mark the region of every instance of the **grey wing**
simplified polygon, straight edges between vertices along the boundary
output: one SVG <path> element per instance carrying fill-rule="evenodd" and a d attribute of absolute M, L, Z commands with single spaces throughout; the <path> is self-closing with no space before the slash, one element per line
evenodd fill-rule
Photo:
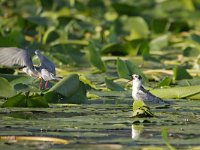
<path fill-rule="evenodd" d="M 25 66 L 32 70 L 34 70 L 34 68 L 32 60 L 30 54 L 26 51 L 22 49 L 14 47 L 7 47 L 3 48 L 0 48 L 0 65 L 12 67 L 16 66 L 17 67 L 21 67 Z"/>
<path fill-rule="evenodd" d="M 137 93 L 137 98 L 141 100 L 146 101 L 148 100 L 148 95 L 146 90 L 142 87 L 141 88 Z"/>
<path fill-rule="evenodd" d="M 139 93 L 143 96 L 143 100 L 146 101 L 148 101 L 154 103 L 167 104 L 167 102 L 166 102 L 160 98 L 150 93 L 150 92 L 146 90 L 142 87 Z"/>
<path fill-rule="evenodd" d="M 56 68 L 55 64 L 46 57 L 45 58 L 44 54 L 42 58 L 39 57 L 39 58 L 41 62 L 40 66 L 41 65 L 40 67 L 46 69 L 51 73 L 55 75 L 56 75 L 56 73 L 55 68 Z"/>

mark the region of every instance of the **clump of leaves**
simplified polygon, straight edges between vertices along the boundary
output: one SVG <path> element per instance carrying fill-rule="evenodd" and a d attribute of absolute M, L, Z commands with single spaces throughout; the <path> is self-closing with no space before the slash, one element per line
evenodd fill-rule
<path fill-rule="evenodd" d="M 114 82 L 113 81 L 113 80 L 106 78 L 105 77 L 105 81 L 107 88 L 113 91 L 124 91 L 124 88 L 120 85 Z"/>
<path fill-rule="evenodd" d="M 187 71 L 187 70 L 182 67 L 178 66 L 180 67 L 177 66 L 173 68 L 174 75 L 173 73 L 174 80 L 189 79 L 193 78 L 192 77 Z"/>
<path fill-rule="evenodd" d="M 154 117 L 154 114 L 151 112 L 149 107 L 141 100 L 135 100 L 133 103 L 133 117 Z"/>
<path fill-rule="evenodd" d="M 161 87 L 170 86 L 170 85 L 172 82 L 172 78 L 168 77 L 166 77 L 156 85 L 158 86 L 156 87 Z"/>
<path fill-rule="evenodd" d="M 86 87 L 84 83 L 79 80 L 79 76 L 77 74 L 73 74 L 68 76 L 67 76 L 61 80 L 45 93 L 45 98 L 48 102 L 53 103 L 74 103 L 78 104 L 83 103 L 87 100 L 86 93 Z"/>
<path fill-rule="evenodd" d="M 117 70 L 119 77 L 127 79 L 130 79 L 130 75 L 134 74 L 138 74 L 142 76 L 144 78 L 145 78 L 144 74 L 142 72 L 136 65 L 131 62 L 127 60 L 123 60 L 119 58 L 117 60 Z"/>
<path fill-rule="evenodd" d="M 28 92 L 24 93 L 18 93 L 18 94 L 14 96 L 9 98 L 5 103 L 3 103 L 2 107 L 49 107 L 47 102 L 42 95 L 41 95 L 37 93 L 33 93 Z"/>
<path fill-rule="evenodd" d="M 8 99 L 5 103 L 3 103 L 2 107 L 48 107 L 48 103 L 79 103 L 77 104 L 83 103 L 87 100 L 86 91 L 86 87 L 84 83 L 83 83 L 79 80 L 79 76 L 77 74 L 73 74 L 68 76 L 67 76 L 61 80 L 50 89 L 47 91 L 41 94 L 42 93 L 29 92 L 31 91 L 25 92 L 21 92 L 9 98 Z"/>
<path fill-rule="evenodd" d="M 89 52 L 89 57 L 90 63 L 98 69 L 100 69 L 98 70 L 104 72 L 106 69 L 105 65 L 101 58 L 100 52 L 98 51 L 96 46 L 95 45 L 91 40 L 88 46 Z"/>
<path fill-rule="evenodd" d="M 9 81 L 4 78 L 0 77 L 0 84 L 1 82 L 0 87 L 0 92 L 1 90 L 0 95 L 0 97 L 10 97 L 16 94 L 16 92 L 12 86 L 9 82 L 7 82 Z"/>

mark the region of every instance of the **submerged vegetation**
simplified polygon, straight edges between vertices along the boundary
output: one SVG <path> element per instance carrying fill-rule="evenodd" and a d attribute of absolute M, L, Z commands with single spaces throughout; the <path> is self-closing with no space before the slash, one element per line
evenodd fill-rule
<path fill-rule="evenodd" d="M 142 149 L 160 149 L 199 148 L 199 126 L 200 72 L 200 12 L 200 0 L 194 0 L 120 0 L 35 0 L 31 1 L 19 0 L 15 1 L 9 0 L 0 0 L 0 47 L 17 47 L 27 50 L 31 53 L 38 49 L 56 64 L 57 75 L 63 79 L 59 81 L 51 81 L 48 89 L 39 90 L 39 80 L 25 75 L 20 69 L 0 67 L 0 117 L 2 121 L 0 126 L 1 140 L 7 140 L 0 143 L 0 147 L 9 148 L 9 144 L 20 148 L 22 143 L 16 141 L 22 136 L 41 136 L 58 138 L 58 140 L 66 139 L 68 146 L 60 146 L 54 145 L 57 149 L 65 147 L 92 149 L 96 148 L 109 149 L 131 148 Z M 144 79 L 144 86 L 152 93 L 171 102 L 171 107 L 152 107 L 150 113 L 150 108 L 144 104 L 140 107 L 132 108 L 131 86 L 128 82 L 131 74 L 140 74 Z M 44 143 L 39 140 L 34 144 L 25 138 L 26 145 L 39 148 L 41 145 L 47 149 L 57 142 Z M 131 117 L 141 111 L 147 115 L 143 118 Z M 10 136 L 16 136 L 15 141 L 10 140 Z M 33 58 L 34 63 L 38 63 L 37 59 Z"/>

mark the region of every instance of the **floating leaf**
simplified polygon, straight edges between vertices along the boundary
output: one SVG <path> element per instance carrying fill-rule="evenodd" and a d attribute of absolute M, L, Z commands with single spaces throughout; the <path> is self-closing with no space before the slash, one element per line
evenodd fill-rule
<path fill-rule="evenodd" d="M 171 84 L 172 80 L 173 79 L 169 77 L 165 77 L 163 80 L 158 83 L 157 87 L 169 86 Z"/>
<path fill-rule="evenodd" d="M 130 75 L 135 74 L 141 75 L 144 79 L 145 77 L 141 70 L 135 65 L 129 61 L 127 60 L 124 61 L 119 58 L 117 60 L 117 68 L 118 76 L 122 78 L 130 79 Z"/>
<path fill-rule="evenodd" d="M 90 81 L 90 80 L 85 77 L 86 76 L 81 75 L 79 78 L 81 82 L 82 82 L 86 85 L 90 87 L 90 88 L 97 89 L 96 85 Z"/>
<path fill-rule="evenodd" d="M 22 77 L 22 78 L 25 77 L 26 78 L 27 77 L 31 79 L 32 77 L 27 76 L 23 75 L 18 75 L 6 74 L 0 73 L 0 77 L 2 77 L 9 81 L 10 82 L 14 80 Z M 17 82 L 15 83 L 19 83 L 21 82 Z"/>
<path fill-rule="evenodd" d="M 58 60 L 58 61 L 64 63 L 62 64 L 73 65 L 80 65 L 80 66 L 84 65 L 89 62 L 87 60 L 86 61 L 84 56 L 83 58 L 83 52 L 81 52 L 81 49 L 84 47 L 81 45 L 79 45 L 75 43 L 76 44 L 72 44 L 68 43 L 70 44 L 59 44 L 52 47 L 53 51 L 52 49 L 51 53 L 52 51 L 51 55 Z"/>
<path fill-rule="evenodd" d="M 140 69 L 141 68 L 139 68 L 133 63 L 127 60 L 125 61 L 128 69 L 132 76 L 132 74 L 137 74 L 141 76 L 142 76 L 143 79 L 146 79 L 145 75 L 143 73 Z"/>
<path fill-rule="evenodd" d="M 192 40 L 199 44 L 200 44 L 200 36 L 196 34 L 192 34 L 190 37 Z"/>
<path fill-rule="evenodd" d="M 101 51 L 104 54 L 111 54 L 117 56 L 123 55 L 122 56 L 130 54 L 133 55 L 140 55 L 145 56 L 149 55 L 149 51 L 150 49 L 149 45 L 149 41 L 148 41 L 145 39 L 133 39 L 135 40 L 128 41 L 124 43 L 114 43 L 108 44 L 103 47 Z"/>
<path fill-rule="evenodd" d="M 151 41 L 150 46 L 152 51 L 153 50 L 160 50 L 165 47 L 168 46 L 169 42 L 169 36 L 170 35 L 167 34 L 157 37 Z"/>
<path fill-rule="evenodd" d="M 3 103 L 2 107 L 48 107 L 48 105 L 47 100 L 46 102 L 43 96 L 37 94 L 29 95 L 29 92 L 25 92 L 27 93 L 20 93 L 14 96 L 9 98 L 5 103 Z"/>
<path fill-rule="evenodd" d="M 0 36 L 0 47 L 7 47 L 5 46 L 9 47 L 13 47 L 12 46 L 14 47 L 17 46 L 17 43 L 13 38 L 9 37 L 4 37 Z"/>
<path fill-rule="evenodd" d="M 119 58 L 117 60 L 117 68 L 118 76 L 122 78 L 130 79 L 130 75 L 132 75 L 131 71 L 130 73 L 129 70 L 125 61 L 124 61 Z"/>
<path fill-rule="evenodd" d="M 51 43 L 52 42 L 59 38 L 59 34 L 56 32 L 54 27 L 50 27 L 44 34 L 43 38 L 42 39 L 43 44 Z"/>
<path fill-rule="evenodd" d="M 151 27 L 152 25 L 152 30 L 156 33 L 163 33 L 167 31 L 168 29 L 168 23 L 169 25 L 168 20 L 167 18 L 154 18 L 152 21 Z"/>
<path fill-rule="evenodd" d="M 148 55 L 149 57 L 150 52 L 150 48 L 149 43 L 147 40 L 141 40 L 141 41 L 137 48 L 138 50 L 137 56 L 138 55 L 140 55 L 146 58 Z"/>
<path fill-rule="evenodd" d="M 200 86 L 198 85 L 194 85 L 196 86 L 192 86 L 176 87 L 170 88 L 154 89 L 150 91 L 150 92 L 159 97 L 167 99 L 171 99 L 175 98 L 182 99 L 180 98 L 196 99 L 200 99 Z"/>
<path fill-rule="evenodd" d="M 125 23 L 123 28 L 125 29 L 123 30 L 130 32 L 130 35 L 128 37 L 129 40 L 136 39 L 147 38 L 149 34 L 149 31 L 148 26 L 145 20 L 141 17 L 128 17 L 130 18 L 126 18 L 128 19 L 124 21 L 127 23 Z"/>
<path fill-rule="evenodd" d="M 2 107 L 26 107 L 27 105 L 26 96 L 21 93 L 18 94 L 10 98 L 4 103 L 3 103 Z"/>
<path fill-rule="evenodd" d="M 21 83 L 29 85 L 27 84 L 33 84 L 34 80 L 37 80 L 32 77 L 28 76 L 18 76 L 18 77 L 10 82 L 12 86 L 13 85 L 20 84 Z"/>
<path fill-rule="evenodd" d="M 38 81 L 38 80 L 32 77 L 28 76 L 16 76 L 16 78 L 11 81 L 10 82 L 10 83 L 14 88 L 17 92 L 26 92 L 30 91 L 31 87 L 32 89 L 35 88 L 35 84 L 37 88 L 39 85 L 36 81 Z"/>
<path fill-rule="evenodd" d="M 62 102 L 62 101 L 64 97 L 64 96 L 58 93 L 52 91 L 50 92 L 45 93 L 44 98 L 48 103 L 58 103 Z"/>
<path fill-rule="evenodd" d="M 40 1 L 42 8 L 46 10 L 46 9 L 49 10 L 53 7 L 53 0 L 49 0 L 48 2 L 44 0 L 42 0 Z"/>
<path fill-rule="evenodd" d="M 146 106 L 146 104 L 141 100 L 135 100 L 133 103 L 133 111 L 135 111 L 140 108 L 144 106 Z"/>
<path fill-rule="evenodd" d="M 178 66 L 177 66 L 173 68 L 173 76 L 174 80 L 189 79 L 191 79 L 193 77 L 186 71 L 187 70 L 182 67 Z"/>
<path fill-rule="evenodd" d="M 82 104 L 86 102 L 87 100 L 86 91 L 87 93 L 85 86 L 85 84 L 81 83 L 83 82 L 80 82 L 78 90 L 77 90 L 75 94 L 70 97 L 64 98 L 63 101 L 65 103 L 80 104 Z"/>
<path fill-rule="evenodd" d="M 129 46 L 128 46 L 124 44 L 118 43 L 112 43 L 105 45 L 102 49 L 102 51 L 101 49 L 102 54 L 111 54 L 116 56 L 120 56 L 120 55 L 124 56 L 122 55 L 127 55 L 129 50 Z"/>
<path fill-rule="evenodd" d="M 12 74 L 16 71 L 14 69 L 10 68 L 0 68 L 0 73 L 8 74 Z M 1 65 L 0 64 L 0 66 L 1 66 Z"/>
<path fill-rule="evenodd" d="M 28 21 L 34 24 L 39 25 L 43 25 L 44 26 L 49 24 L 49 21 L 47 17 L 31 16 L 25 19 L 29 20 Z"/>
<path fill-rule="evenodd" d="M 74 103 L 78 104 L 83 103 L 87 100 L 86 93 L 86 88 L 85 84 L 84 84 L 79 80 L 79 76 L 75 74 L 73 74 L 64 78 L 56 84 L 45 94 L 45 98 L 48 102 L 53 103 Z"/>
<path fill-rule="evenodd" d="M 195 57 L 199 55 L 200 53 L 200 52 L 197 48 L 193 47 L 188 47 L 184 49 L 183 52 L 183 56 L 191 57 Z"/>
<path fill-rule="evenodd" d="M 11 84 L 4 78 L 0 77 L 0 97 L 10 97 L 16 94 L 15 90 L 14 89 L 12 85 L 11 87 Z"/>
<path fill-rule="evenodd" d="M 7 141 L 13 140 L 18 141 L 24 141 L 22 142 L 27 141 L 25 142 L 29 141 L 42 142 L 46 141 L 44 142 L 49 142 L 53 144 L 67 144 L 71 143 L 69 141 L 64 139 L 51 137 L 37 136 L 0 136 L 0 140 Z"/>
<path fill-rule="evenodd" d="M 150 108 L 141 100 L 135 100 L 133 103 L 133 117 L 153 117 L 154 116 L 152 112 L 150 112 Z"/>
<path fill-rule="evenodd" d="M 45 108 L 49 107 L 47 101 L 43 98 L 45 97 L 37 94 L 36 95 L 30 96 L 28 97 L 27 104 L 28 107 L 41 107 Z"/>
<path fill-rule="evenodd" d="M 177 84 L 181 86 L 189 86 L 196 85 L 200 85 L 200 77 L 196 77 L 198 78 L 189 79 L 179 80 L 176 81 L 176 85 Z"/>
<path fill-rule="evenodd" d="M 176 20 L 172 22 L 171 23 L 169 29 L 169 31 L 176 32 L 176 33 L 186 31 L 188 31 L 190 28 L 187 22 L 183 20 Z"/>
<path fill-rule="evenodd" d="M 52 87 L 48 92 L 49 92 L 53 91 L 62 95 L 66 97 L 70 97 L 71 96 L 78 90 L 80 81 L 79 80 L 79 76 L 77 74 L 73 74 L 71 75 L 70 75 L 66 77 L 65 77 Z"/>
<path fill-rule="evenodd" d="M 124 88 L 122 87 L 118 84 L 107 78 L 105 78 L 105 82 L 107 87 L 108 88 L 113 91 L 124 91 Z"/>
<path fill-rule="evenodd" d="M 129 48 L 130 49 L 129 52 L 131 55 L 140 55 L 145 56 L 149 55 L 149 49 L 150 51 L 149 42 L 148 40 L 144 38 L 139 38 L 141 39 L 137 39 L 131 40 L 132 41 L 126 43 L 126 46 L 127 44 L 130 48 L 131 46 L 131 49 Z"/>
<path fill-rule="evenodd" d="M 123 15 L 123 14 L 130 15 L 139 15 L 140 13 L 140 9 L 137 7 L 133 5 L 130 5 L 122 3 L 119 3 L 115 2 L 117 3 L 112 3 L 112 6 L 118 14 Z"/>
<path fill-rule="evenodd" d="M 105 65 L 102 60 L 99 52 L 98 52 L 96 47 L 93 42 L 90 41 L 88 48 L 89 48 L 89 59 L 92 65 L 99 69 L 101 71 L 105 71 L 106 70 Z"/>
<path fill-rule="evenodd" d="M 14 88 L 17 92 L 26 92 L 30 91 L 30 89 L 28 85 L 21 83 L 17 84 L 16 85 L 15 83 Z"/>

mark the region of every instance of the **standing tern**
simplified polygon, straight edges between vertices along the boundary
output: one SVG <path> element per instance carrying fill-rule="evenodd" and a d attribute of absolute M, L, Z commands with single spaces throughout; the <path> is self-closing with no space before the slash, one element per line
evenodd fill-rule
<path fill-rule="evenodd" d="M 143 88 L 142 83 L 142 77 L 140 75 L 134 74 L 130 77 L 132 77 L 132 96 L 134 100 L 141 100 L 148 103 L 153 104 L 169 105 L 169 103 L 165 101 L 158 97 L 157 97 L 149 92 Z"/>
<path fill-rule="evenodd" d="M 42 55 L 40 51 L 38 50 L 35 51 L 35 55 L 37 56 L 40 61 L 40 63 L 38 66 L 34 66 L 32 60 L 31 56 L 28 52 L 28 51 L 18 48 L 14 47 L 4 47 L 0 48 L 0 65 L 12 67 L 14 67 L 12 66 L 24 68 L 21 70 L 30 76 L 37 78 L 40 78 L 40 89 L 42 89 L 42 79 L 44 79 L 46 81 L 45 86 L 46 89 L 48 86 L 48 81 L 51 80 L 59 80 L 61 79 L 56 77 L 56 72 L 55 68 L 56 68 L 55 64 L 53 62 L 43 55 Z"/>

